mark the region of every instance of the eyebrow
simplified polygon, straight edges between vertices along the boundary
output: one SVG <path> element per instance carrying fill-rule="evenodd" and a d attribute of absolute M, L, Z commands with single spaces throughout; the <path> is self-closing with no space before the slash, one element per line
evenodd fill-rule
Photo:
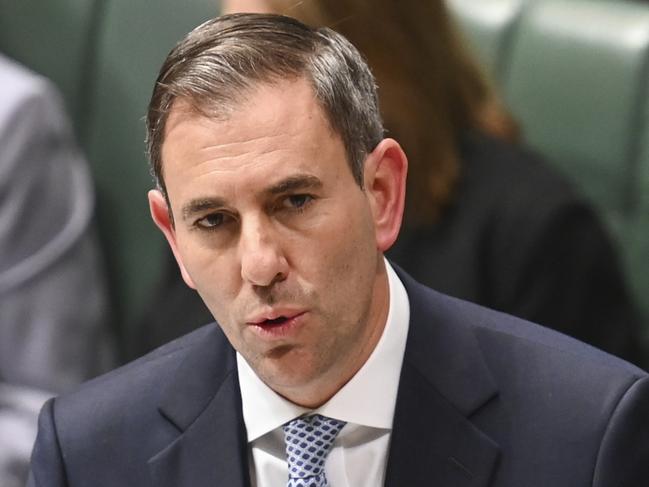
<path fill-rule="evenodd" d="M 322 187 L 322 181 L 316 176 L 305 174 L 298 174 L 286 178 L 282 180 L 270 187 L 264 192 L 275 195 L 298 190 L 309 189 L 318 189 Z"/>
<path fill-rule="evenodd" d="M 322 182 L 318 177 L 307 174 L 298 174 L 286 178 L 264 190 L 265 194 L 276 195 L 299 190 L 312 189 L 318 189 L 322 187 Z M 219 197 L 201 198 L 193 200 L 188 203 L 183 207 L 181 212 L 183 220 L 191 219 L 194 215 L 221 208 L 228 206 L 225 200 Z"/>
<path fill-rule="evenodd" d="M 193 215 L 202 213 L 208 210 L 215 210 L 213 209 L 221 208 L 225 206 L 225 200 L 218 198 L 206 198 L 196 199 L 191 201 L 182 208 L 182 216 L 185 221 L 191 218 Z"/>

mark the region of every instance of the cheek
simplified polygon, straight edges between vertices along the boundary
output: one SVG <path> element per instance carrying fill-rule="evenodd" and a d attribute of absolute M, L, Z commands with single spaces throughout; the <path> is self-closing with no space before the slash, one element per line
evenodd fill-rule
<path fill-rule="evenodd" d="M 196 286 L 198 293 L 213 313 L 217 309 L 224 309 L 223 303 L 231 302 L 236 294 L 237 283 L 240 279 L 240 275 L 235 272 L 234 260 L 226 252 L 222 253 L 196 243 L 191 237 L 179 239 L 178 246 L 185 268 Z"/>
<path fill-rule="evenodd" d="M 362 206 L 355 212 L 349 212 L 337 219 L 335 228 L 330 228 L 315 249 L 312 255 L 312 260 L 320 267 L 320 284 L 336 305 L 339 311 L 348 313 L 352 309 L 358 306 L 359 300 L 364 301 L 363 296 L 369 293 L 375 276 L 378 253 L 374 236 L 374 229 L 369 216 L 369 210 Z"/>

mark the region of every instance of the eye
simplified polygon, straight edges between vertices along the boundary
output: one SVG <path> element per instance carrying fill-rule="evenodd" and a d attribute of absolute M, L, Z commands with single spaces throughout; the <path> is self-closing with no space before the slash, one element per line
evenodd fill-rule
<path fill-rule="evenodd" d="M 227 222 L 229 218 L 227 214 L 221 213 L 211 213 L 199 219 L 195 222 L 195 226 L 201 229 L 212 230 L 216 229 L 221 226 Z"/>
<path fill-rule="evenodd" d="M 305 194 L 296 194 L 287 196 L 283 201 L 283 206 L 289 209 L 302 210 L 310 204 L 314 199 L 311 195 Z"/>

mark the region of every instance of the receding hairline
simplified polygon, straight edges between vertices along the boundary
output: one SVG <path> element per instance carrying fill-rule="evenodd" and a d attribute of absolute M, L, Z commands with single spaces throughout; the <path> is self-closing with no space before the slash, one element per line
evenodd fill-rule
<path fill-rule="evenodd" d="M 232 88 L 228 91 L 228 97 L 223 99 L 196 94 L 188 93 L 179 94 L 173 97 L 169 106 L 167 119 L 173 111 L 186 113 L 187 116 L 202 116 L 217 121 L 228 121 L 233 114 L 245 108 L 248 101 L 263 87 L 273 88 L 285 83 L 296 83 L 303 80 L 307 82 L 318 105 L 323 109 L 325 116 L 327 116 L 323 101 L 319 99 L 314 82 L 307 69 L 297 74 L 288 74 L 284 76 L 273 74 L 258 80 L 250 80 L 249 85 Z"/>

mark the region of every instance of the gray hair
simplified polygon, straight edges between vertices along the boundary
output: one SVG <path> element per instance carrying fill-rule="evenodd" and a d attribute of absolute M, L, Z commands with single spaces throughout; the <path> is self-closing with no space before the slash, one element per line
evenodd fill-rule
<path fill-rule="evenodd" d="M 308 79 L 332 129 L 342 139 L 353 176 L 359 186 L 363 188 L 363 165 L 365 158 L 383 138 L 384 133 L 374 78 L 358 50 L 341 35 L 327 28 L 313 29 L 292 18 L 278 15 L 246 14 L 233 14 L 212 19 L 197 27 L 178 43 L 166 58 L 154 87 L 147 115 L 147 151 L 156 184 L 167 197 L 161 157 L 166 122 L 175 100 L 180 98 L 199 114 L 218 119 L 226 119 L 246 94 L 262 83 L 275 83 L 287 79 L 304 77 Z"/>

